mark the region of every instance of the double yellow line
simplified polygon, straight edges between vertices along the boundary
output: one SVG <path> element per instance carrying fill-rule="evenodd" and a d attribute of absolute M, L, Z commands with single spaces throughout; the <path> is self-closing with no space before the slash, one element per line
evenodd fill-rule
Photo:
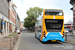
<path fill-rule="evenodd" d="M 19 40 L 17 47 L 16 47 L 16 50 L 18 49 L 18 46 L 19 46 L 20 40 Z M 21 39 L 21 38 L 20 38 Z"/>
<path fill-rule="evenodd" d="M 22 32 L 20 36 L 19 38 L 20 38 L 16 48 L 16 50 L 18 50 L 18 48 L 20 43 Z"/>

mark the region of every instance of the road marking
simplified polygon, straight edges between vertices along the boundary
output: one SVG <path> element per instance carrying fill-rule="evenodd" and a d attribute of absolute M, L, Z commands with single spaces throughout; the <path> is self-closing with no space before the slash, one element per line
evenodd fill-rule
<path fill-rule="evenodd" d="M 19 39 L 20 37 L 18 44 L 16 48 L 16 50 L 18 49 L 20 43 L 22 32 L 20 36 Z"/>
<path fill-rule="evenodd" d="M 16 50 L 18 49 L 19 46 L 20 40 L 19 40 L 17 47 L 16 47 Z M 21 39 L 21 38 L 20 38 Z"/>

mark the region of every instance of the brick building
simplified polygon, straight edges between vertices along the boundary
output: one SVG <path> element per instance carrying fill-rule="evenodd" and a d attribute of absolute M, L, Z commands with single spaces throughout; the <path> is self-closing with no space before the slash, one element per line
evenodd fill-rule
<path fill-rule="evenodd" d="M 16 13 L 17 15 L 15 8 L 17 6 L 14 5 L 12 0 L 11 1 L 10 3 L 9 1 L 9 17 L 10 21 L 8 22 L 10 22 L 9 27 L 9 31 L 10 33 L 15 31 L 16 25 L 16 20 L 17 16 Z"/>
<path fill-rule="evenodd" d="M 9 2 L 9 14 L 10 24 L 9 28 L 10 32 L 9 30 L 10 33 L 15 31 L 15 28 L 19 28 L 20 30 L 20 24 L 21 24 L 19 16 L 15 9 L 16 9 L 16 5 L 14 3 L 13 5 L 13 0 L 10 1 L 12 2 Z"/>
<path fill-rule="evenodd" d="M 24 26 L 24 22 L 22 20 L 21 22 L 21 28 L 25 27 Z"/>

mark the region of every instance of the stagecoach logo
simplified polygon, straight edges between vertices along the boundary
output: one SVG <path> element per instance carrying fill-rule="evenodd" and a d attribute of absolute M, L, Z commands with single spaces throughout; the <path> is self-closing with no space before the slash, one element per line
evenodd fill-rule
<path fill-rule="evenodd" d="M 50 36 L 57 36 L 59 35 L 54 35 L 50 34 Z"/>
<path fill-rule="evenodd" d="M 52 36 L 52 34 L 49 35 Z"/>

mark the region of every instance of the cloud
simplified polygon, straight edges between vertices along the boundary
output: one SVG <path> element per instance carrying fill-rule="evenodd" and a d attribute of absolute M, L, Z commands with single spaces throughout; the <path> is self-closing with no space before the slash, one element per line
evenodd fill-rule
<path fill-rule="evenodd" d="M 40 7 L 46 9 L 44 8 L 49 8 L 62 9 L 64 11 L 64 15 L 65 21 L 64 19 L 65 23 L 68 22 L 69 19 L 72 19 L 72 15 L 73 17 L 72 13 L 73 14 L 71 10 L 69 9 L 72 7 L 69 2 L 71 0 L 13 0 L 17 7 L 17 11 L 21 20 L 24 21 L 23 19 L 27 17 L 26 11 L 31 7 L 36 7 L 34 6 Z"/>

